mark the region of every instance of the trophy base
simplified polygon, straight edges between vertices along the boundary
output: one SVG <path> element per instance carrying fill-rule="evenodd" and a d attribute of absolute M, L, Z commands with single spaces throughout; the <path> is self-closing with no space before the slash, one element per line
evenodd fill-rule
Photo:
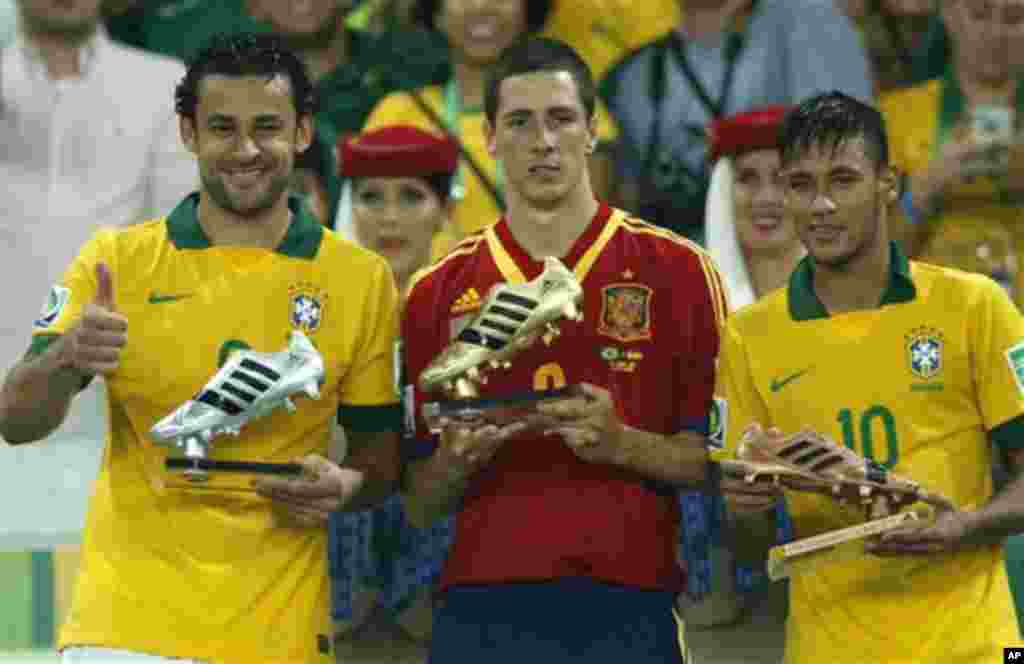
<path fill-rule="evenodd" d="M 302 474 L 302 465 L 294 463 L 279 463 L 219 460 L 205 458 L 171 457 L 164 461 L 165 478 L 162 483 L 166 488 L 201 491 L 229 491 L 252 492 L 251 480 L 255 477 L 271 475 L 277 476 L 296 477 Z"/>
<path fill-rule="evenodd" d="M 767 567 L 768 576 L 773 582 L 812 571 L 823 564 L 856 558 L 864 555 L 863 539 L 899 528 L 924 517 L 916 511 L 909 511 L 868 522 L 796 541 L 789 544 L 772 547 L 769 552 Z"/>
<path fill-rule="evenodd" d="M 491 425 L 502 427 L 515 422 L 522 422 L 541 424 L 548 419 L 537 411 L 537 406 L 542 403 L 549 403 L 583 397 L 584 393 L 579 385 L 569 385 L 561 388 L 546 390 L 522 392 L 498 397 L 476 398 L 460 398 L 424 403 L 421 412 L 431 434 L 439 434 L 448 423 L 472 427 Z"/>

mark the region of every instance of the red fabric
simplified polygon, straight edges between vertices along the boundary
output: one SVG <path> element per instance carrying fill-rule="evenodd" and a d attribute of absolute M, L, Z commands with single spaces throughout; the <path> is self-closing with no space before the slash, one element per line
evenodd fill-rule
<path fill-rule="evenodd" d="M 769 106 L 762 108 L 715 120 L 709 128 L 710 163 L 715 162 L 721 155 L 736 155 L 748 151 L 778 147 L 778 132 L 786 114 L 791 109 L 786 106 Z"/>
<path fill-rule="evenodd" d="M 557 436 L 535 436 L 508 441 L 488 466 L 473 477 L 458 515 L 455 538 L 441 581 L 441 589 L 457 584 L 499 583 L 579 576 L 640 588 L 680 591 L 686 578 L 677 561 L 679 517 L 675 492 L 658 492 L 649 481 L 621 468 L 581 462 Z M 611 390 L 625 423 L 647 431 L 669 435 L 706 418 L 710 408 L 719 338 L 711 294 L 696 250 L 632 221 L 615 232 L 585 278 L 584 323 L 562 324 L 562 335 L 550 346 L 539 344 L 514 358 L 511 369 L 492 373 L 482 392 L 484 397 L 534 389 L 541 366 L 559 364 L 568 383 L 589 382 Z M 450 313 L 456 300 L 473 287 L 483 299 L 493 285 L 504 280 L 483 238 L 472 249 L 470 239 L 410 290 L 402 323 L 406 380 L 412 384 L 424 368 L 450 341 L 453 318 L 473 313 Z M 650 339 L 621 342 L 599 330 L 605 287 L 615 284 L 650 287 Z M 495 229 L 500 242 L 529 280 L 539 275 L 543 265 L 529 258 L 502 219 Z M 608 224 L 610 210 L 605 205 L 563 261 L 571 270 Z M 419 414 L 423 403 L 437 397 L 407 386 L 415 395 L 417 450 L 430 437 Z M 610 348 L 639 357 L 634 371 L 614 370 L 603 351 Z"/>
<path fill-rule="evenodd" d="M 411 126 L 395 125 L 381 128 L 351 137 L 340 144 L 340 174 L 345 177 L 416 177 L 434 174 L 451 174 L 456 171 L 458 159 L 458 146 L 449 138 Z"/>

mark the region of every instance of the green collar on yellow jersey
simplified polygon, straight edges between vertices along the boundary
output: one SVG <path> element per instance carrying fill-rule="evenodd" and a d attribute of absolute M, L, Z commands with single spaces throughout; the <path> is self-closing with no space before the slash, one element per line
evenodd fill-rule
<path fill-rule="evenodd" d="M 313 259 L 317 254 L 323 234 L 323 226 L 310 215 L 300 198 L 289 195 L 288 206 L 293 214 L 293 219 L 281 244 L 276 248 L 277 252 L 294 258 Z M 168 237 L 177 249 L 203 249 L 211 247 L 211 243 L 199 223 L 197 213 L 199 201 L 199 192 L 192 192 L 171 213 L 167 218 Z"/>
<path fill-rule="evenodd" d="M 830 317 L 828 312 L 815 293 L 813 287 L 814 262 L 809 254 L 800 261 L 790 278 L 788 289 L 788 299 L 790 315 L 796 321 L 805 321 Z M 911 276 L 909 261 L 899 248 L 895 242 L 890 242 L 890 278 L 887 289 L 883 292 L 879 306 L 889 304 L 909 302 L 916 297 L 916 289 Z"/>

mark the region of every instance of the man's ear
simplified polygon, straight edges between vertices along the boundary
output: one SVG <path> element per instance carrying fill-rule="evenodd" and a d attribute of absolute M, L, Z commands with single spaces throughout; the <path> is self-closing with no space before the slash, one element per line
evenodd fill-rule
<path fill-rule="evenodd" d="M 595 152 L 599 143 L 598 134 L 597 112 L 595 111 L 592 115 L 588 123 L 588 127 L 589 137 L 587 147 L 587 154 L 590 155 Z"/>
<path fill-rule="evenodd" d="M 485 138 L 487 150 L 490 156 L 496 159 L 497 146 L 496 145 L 496 132 L 489 118 L 484 117 L 483 130 Z"/>
<path fill-rule="evenodd" d="M 303 114 L 298 117 L 296 131 L 296 154 L 300 154 L 308 149 L 314 140 L 315 134 L 314 120 L 312 114 Z"/>
<path fill-rule="evenodd" d="M 188 151 L 194 155 L 197 153 L 197 140 L 194 122 L 192 118 L 183 115 L 179 115 L 179 134 L 182 142 Z"/>
<path fill-rule="evenodd" d="M 887 203 L 891 205 L 897 201 L 901 195 L 900 186 L 901 180 L 897 171 L 891 165 L 885 167 L 881 174 L 879 181 L 880 194 L 884 196 Z"/>

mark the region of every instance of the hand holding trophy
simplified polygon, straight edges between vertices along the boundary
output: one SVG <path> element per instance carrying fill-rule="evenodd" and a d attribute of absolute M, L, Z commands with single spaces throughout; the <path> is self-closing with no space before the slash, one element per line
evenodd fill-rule
<path fill-rule="evenodd" d="M 846 554 L 860 555 L 864 550 L 864 539 L 897 529 L 928 516 L 928 511 L 898 511 L 902 508 L 920 502 L 943 511 L 955 510 L 952 502 L 943 496 L 929 492 L 916 482 L 892 474 L 882 467 L 825 437 L 811 431 L 803 431 L 787 437 L 761 431 L 759 427 L 753 427 L 746 432 L 737 452 L 737 459 L 720 461 L 723 476 L 742 479 L 748 485 L 764 483 L 794 491 L 818 493 L 862 510 L 865 523 L 775 547 L 769 552 L 768 573 L 772 580 L 785 578 Z"/>
<path fill-rule="evenodd" d="M 521 284 L 498 284 L 492 288 L 476 316 L 461 331 L 455 339 L 419 376 L 419 386 L 426 393 L 442 392 L 447 399 L 424 404 L 422 413 L 432 433 L 439 433 L 449 421 L 472 428 L 487 425 L 503 426 L 514 421 L 538 417 L 535 408 L 538 403 L 579 396 L 579 386 L 484 398 L 480 398 L 480 385 L 487 383 L 487 372 L 509 367 L 513 356 L 540 340 L 549 345 L 560 333 L 558 322 L 564 319 L 582 321 L 583 291 L 574 274 L 557 259 L 550 257 L 545 260 L 545 270 L 532 281 Z"/>
<path fill-rule="evenodd" d="M 282 406 L 292 413 L 297 409 L 290 397 L 303 393 L 311 399 L 319 399 L 321 386 L 324 380 L 324 360 L 303 332 L 292 331 L 287 349 L 274 353 L 263 353 L 247 350 L 235 352 L 199 393 L 154 425 L 149 433 L 153 440 L 172 449 L 172 456 L 166 460 L 166 469 L 182 472 L 191 483 L 206 483 L 211 472 L 296 475 L 302 472 L 302 465 L 244 461 L 231 461 L 211 459 L 214 438 L 225 434 L 238 436 L 245 424 L 269 414 Z"/>

